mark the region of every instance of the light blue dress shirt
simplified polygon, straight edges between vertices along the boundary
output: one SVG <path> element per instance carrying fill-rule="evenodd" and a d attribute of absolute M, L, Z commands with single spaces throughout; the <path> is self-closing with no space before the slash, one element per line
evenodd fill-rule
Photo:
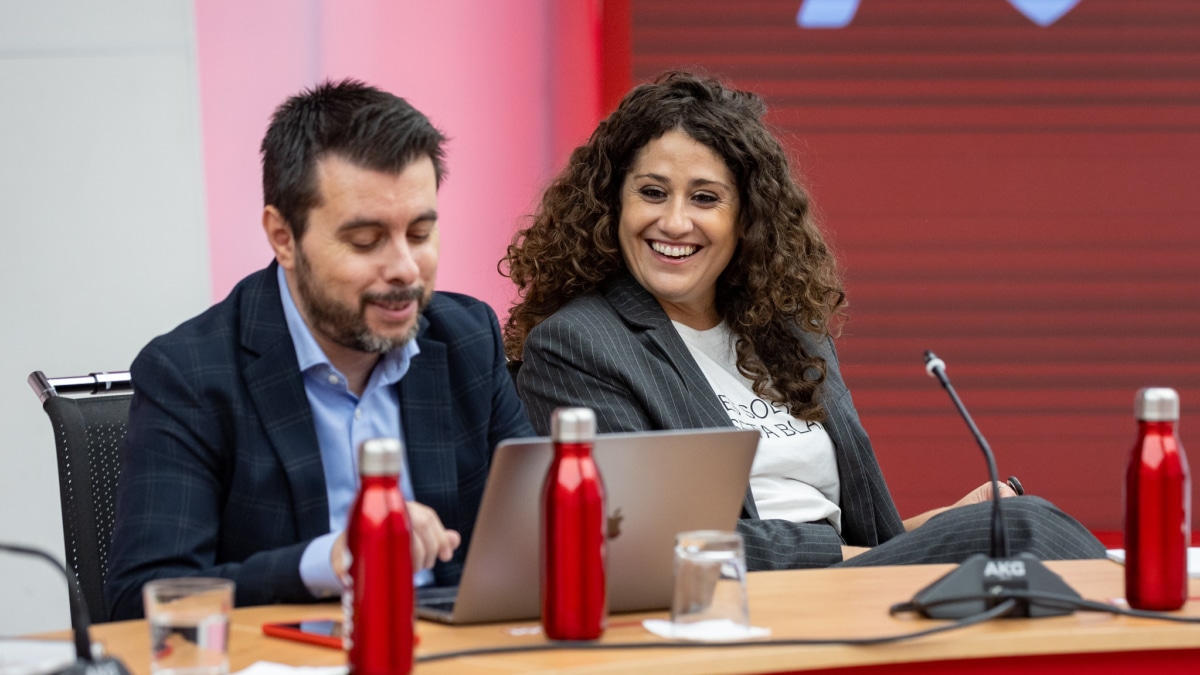
<path fill-rule="evenodd" d="M 327 489 L 330 532 L 312 541 L 301 556 L 300 573 L 305 586 L 317 597 L 330 597 L 341 593 L 343 586 L 334 572 L 330 559 L 334 542 L 346 526 L 348 513 L 358 492 L 357 448 L 363 441 L 373 438 L 389 437 L 403 440 L 398 392 L 396 385 L 408 370 L 411 360 L 420 351 L 415 340 L 384 355 L 376 365 L 361 396 L 357 396 L 348 389 L 346 377 L 331 364 L 309 329 L 293 300 L 282 268 L 278 268 L 277 275 L 286 320 L 296 353 L 315 425 Z M 407 457 L 402 457 L 401 488 L 406 501 L 414 501 L 414 495 L 407 466 Z M 414 576 L 415 585 L 428 585 L 434 581 L 431 570 L 420 570 Z"/>

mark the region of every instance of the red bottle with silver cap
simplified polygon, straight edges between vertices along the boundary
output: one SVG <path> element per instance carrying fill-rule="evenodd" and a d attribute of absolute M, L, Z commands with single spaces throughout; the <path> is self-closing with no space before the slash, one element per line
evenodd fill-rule
<path fill-rule="evenodd" d="M 403 447 L 398 439 L 382 438 L 364 441 L 359 448 L 360 489 L 348 519 L 347 544 L 351 558 L 348 571 L 350 581 L 342 600 L 345 613 L 349 672 L 355 675 L 383 675 L 410 673 L 413 667 L 414 623 L 415 609 L 409 523 L 404 499 L 398 485 Z"/>
<path fill-rule="evenodd" d="M 1189 467 L 1175 428 L 1179 415 L 1179 397 L 1175 390 L 1168 388 L 1146 388 L 1139 391 L 1135 400 L 1135 412 L 1138 423 L 1138 440 L 1133 449 L 1126 476 L 1125 542 L 1126 554 L 1125 567 L 1126 599 L 1133 608 L 1152 610 L 1173 610 L 1184 606 L 1188 593 L 1187 550 L 1189 545 L 1191 492 Z"/>
<path fill-rule="evenodd" d="M 587 408 L 559 408 L 553 412 L 551 422 L 554 456 L 543 486 L 541 518 L 541 590 L 543 631 L 548 638 L 558 640 L 592 640 L 600 637 L 606 625 L 607 601 L 605 566 L 605 528 L 604 490 L 601 477 L 592 455 L 596 424 L 594 412 Z"/>

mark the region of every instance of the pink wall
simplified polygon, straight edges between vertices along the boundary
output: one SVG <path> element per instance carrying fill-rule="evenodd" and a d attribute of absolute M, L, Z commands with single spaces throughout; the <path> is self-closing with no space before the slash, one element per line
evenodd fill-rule
<path fill-rule="evenodd" d="M 271 111 L 288 96 L 324 78 L 355 77 L 407 98 L 451 138 L 447 147 L 449 175 L 440 194 L 442 249 L 438 287 L 483 298 L 503 316 L 513 296 L 510 282 L 497 274 L 496 265 L 523 217 L 531 212 L 543 185 L 561 166 L 571 148 L 586 138 L 599 118 L 599 0 L 566 3 L 544 0 L 406 2 L 299 0 L 207 0 L 195 3 L 208 212 L 214 301 L 223 297 L 240 278 L 266 264 L 272 258 L 260 227 L 261 189 L 258 148 Z"/>

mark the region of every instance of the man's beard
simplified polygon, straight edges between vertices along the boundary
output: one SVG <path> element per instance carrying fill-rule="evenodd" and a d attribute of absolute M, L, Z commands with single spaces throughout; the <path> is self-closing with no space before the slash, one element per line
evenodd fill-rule
<path fill-rule="evenodd" d="M 313 324 L 311 328 L 342 346 L 362 352 L 384 354 L 405 345 L 415 337 L 419 327 L 419 317 L 429 301 L 423 286 L 396 288 L 384 293 L 363 293 L 360 297 L 359 307 L 355 309 L 325 295 L 315 280 L 308 262 L 301 249 L 297 245 L 295 273 L 299 293 L 305 305 L 307 317 Z M 374 302 L 386 304 L 401 303 L 416 300 L 418 307 L 412 328 L 403 336 L 387 336 L 372 332 L 367 323 L 365 314 L 367 304 Z"/>

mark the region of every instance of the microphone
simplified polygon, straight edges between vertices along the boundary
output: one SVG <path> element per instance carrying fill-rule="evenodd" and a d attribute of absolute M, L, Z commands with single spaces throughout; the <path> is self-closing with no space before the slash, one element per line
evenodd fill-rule
<path fill-rule="evenodd" d="M 71 618 L 76 657 L 76 663 L 55 675 L 130 675 L 129 671 L 122 662 L 112 657 L 95 657 L 92 652 L 89 631 L 90 624 L 86 602 L 74 574 L 68 571 L 63 564 L 44 551 L 24 546 L 0 543 L 0 551 L 37 557 L 47 561 L 66 577 L 69 593 L 78 601 L 73 604 Z"/>
<path fill-rule="evenodd" d="M 1081 600 L 1080 595 L 1032 554 L 1024 552 L 1012 557 L 1009 553 L 1003 518 L 1003 509 L 994 454 L 952 386 L 945 372 L 945 363 L 930 351 L 925 351 L 926 372 L 938 380 L 949 395 L 972 433 L 986 460 L 992 487 L 992 511 L 990 555 L 976 554 L 969 557 L 957 568 L 918 592 L 904 608 L 915 610 L 929 618 L 961 619 L 981 613 L 1015 597 L 1008 592 L 1052 594 Z M 1011 617 L 1038 617 L 1070 614 L 1074 610 L 1064 603 L 1038 603 L 1029 597 L 1020 597 L 1013 612 L 1004 615 Z"/>
<path fill-rule="evenodd" d="M 987 466 L 992 486 L 993 503 L 990 546 L 990 553 L 992 558 L 1003 558 L 1009 555 L 1002 514 L 1002 501 L 999 497 L 1000 492 L 997 467 L 992 450 L 966 409 L 950 382 L 945 372 L 945 362 L 928 349 L 925 353 L 926 371 L 930 376 L 936 378 L 949 395 L 983 453 Z"/>

